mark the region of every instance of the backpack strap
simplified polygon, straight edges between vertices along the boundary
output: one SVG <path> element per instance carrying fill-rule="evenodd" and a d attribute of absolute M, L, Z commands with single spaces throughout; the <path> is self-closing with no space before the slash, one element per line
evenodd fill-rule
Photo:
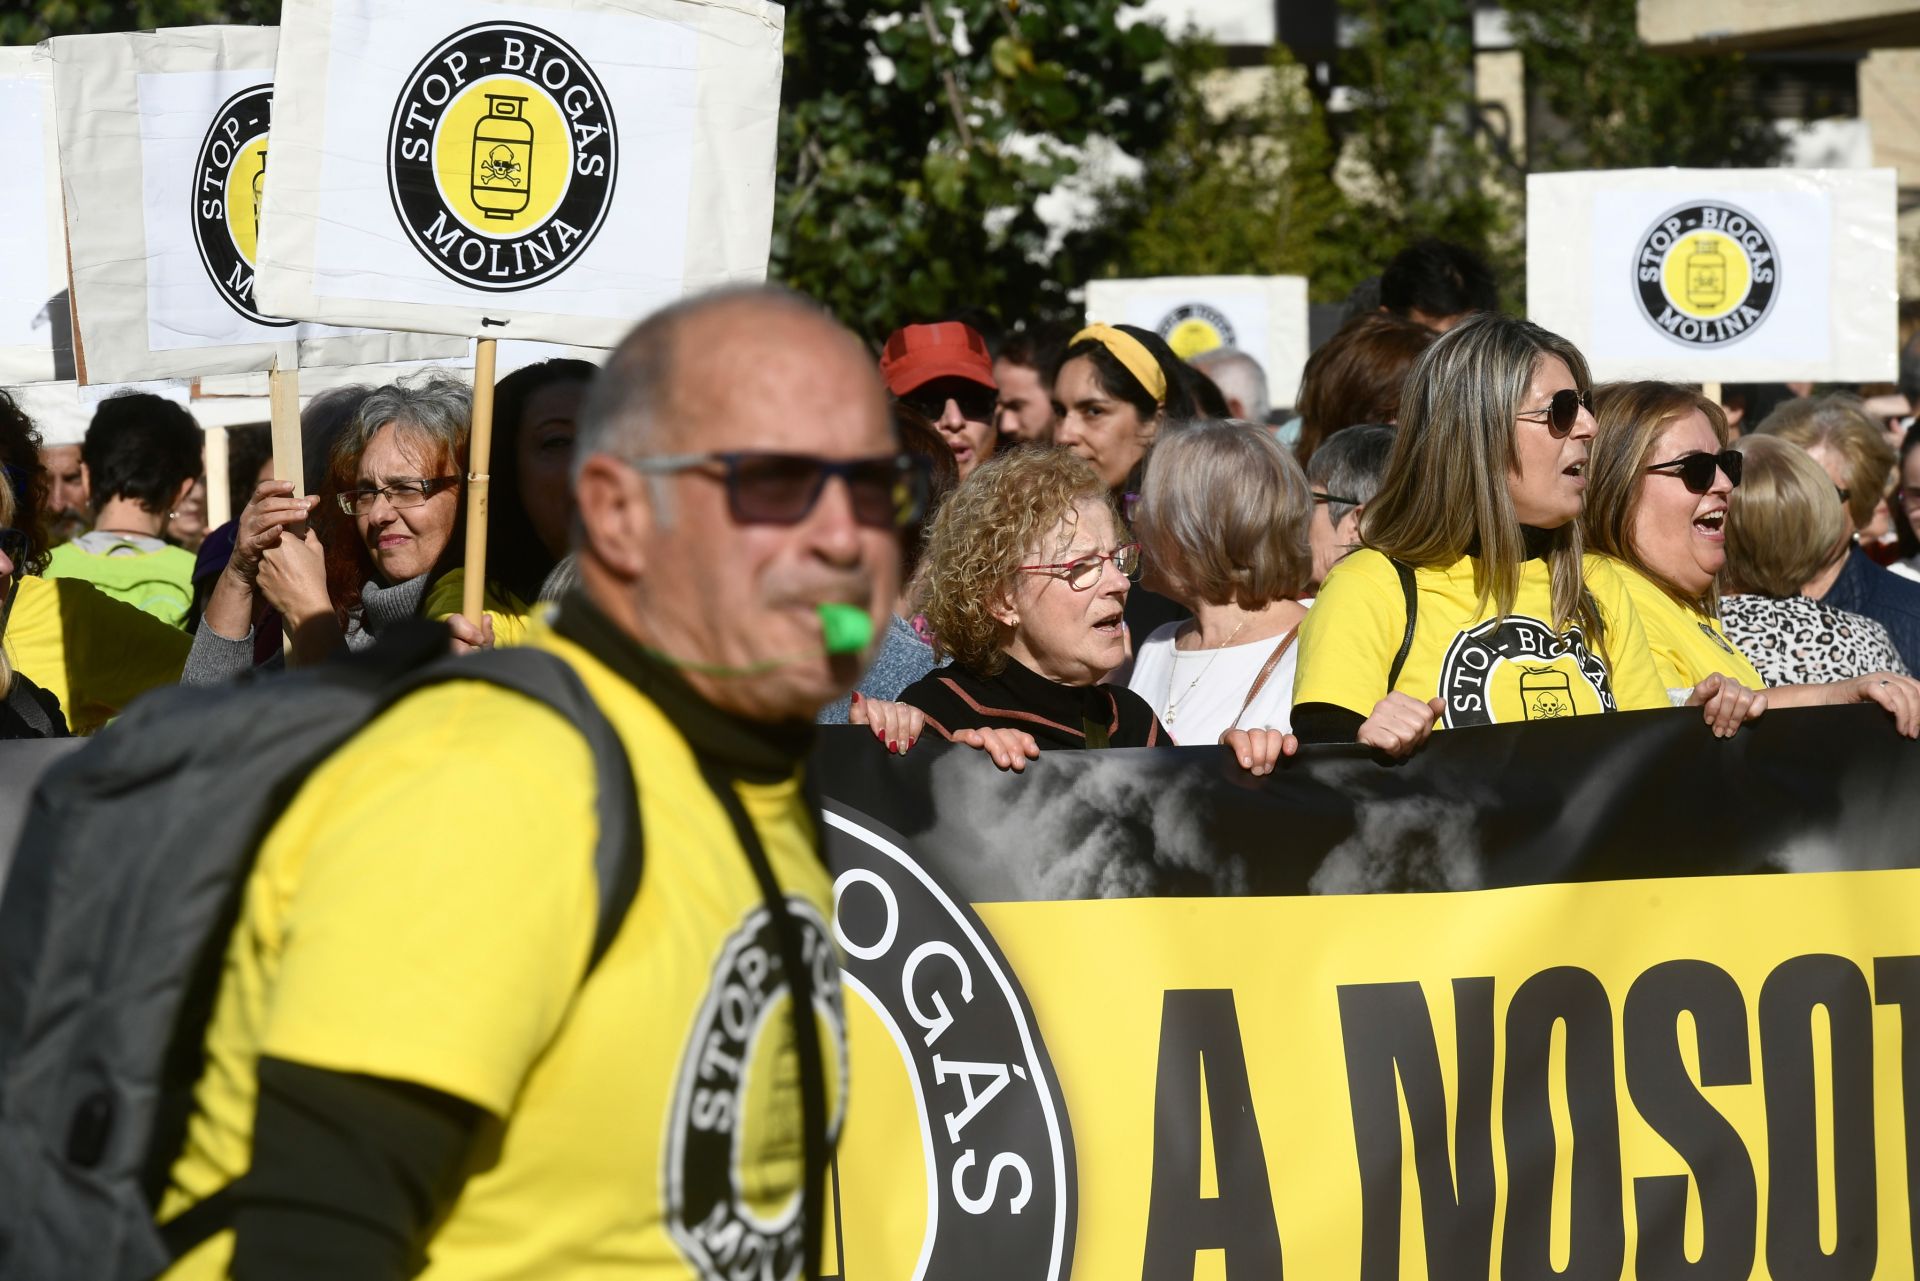
<path fill-rule="evenodd" d="M 622 740 L 571 667 L 557 657 L 541 651 L 515 647 L 481 651 L 436 662 L 416 672 L 393 687 L 386 707 L 423 688 L 452 681 L 479 681 L 514 692 L 553 709 L 575 727 L 588 742 L 595 764 L 598 839 L 593 860 L 599 892 L 598 917 L 586 973 L 591 974 L 609 949 L 638 890 L 644 862 L 644 842 L 631 759 Z"/>
<path fill-rule="evenodd" d="M 55 728 L 53 721 L 46 710 L 34 696 L 30 682 L 16 673 L 10 683 L 5 700 L 7 706 L 24 721 L 38 738 L 58 737 L 64 732 Z"/>
<path fill-rule="evenodd" d="M 1391 693 L 1395 688 L 1411 649 L 1414 638 L 1417 615 L 1417 591 L 1413 568 L 1398 559 L 1390 559 L 1402 587 L 1405 604 L 1406 623 L 1404 633 L 1387 678 L 1387 692 Z"/>

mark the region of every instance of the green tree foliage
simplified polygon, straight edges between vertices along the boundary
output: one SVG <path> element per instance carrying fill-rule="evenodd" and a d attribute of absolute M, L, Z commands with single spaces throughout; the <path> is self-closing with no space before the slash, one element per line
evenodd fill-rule
<path fill-rule="evenodd" d="M 991 306 L 1007 319 L 1068 313 L 1068 292 L 1082 282 L 1112 245 L 1112 229 L 1073 233 L 1057 244 L 1035 208 L 1036 200 L 1080 173 L 1087 144 L 1105 140 L 1135 155 L 1154 148 L 1171 123 L 1167 40 L 1152 24 L 1119 25 L 1124 0 L 815 0 L 789 14 L 771 274 L 820 300 L 854 328 L 878 337 L 897 324 Z"/>
<path fill-rule="evenodd" d="M 1787 144 L 1745 94 L 1744 60 L 1738 56 L 1684 57 L 1650 51 L 1639 41 L 1635 0 L 1588 0 L 1575 6 L 1558 0 L 1507 0 L 1518 46 L 1524 55 L 1530 80 L 1554 118 L 1548 127 L 1536 129 L 1529 164 L 1538 171 L 1657 166 L 1710 167 L 1764 167 L 1778 164 Z"/>
<path fill-rule="evenodd" d="M 1512 234 L 1517 178 L 1481 141 L 1474 95 L 1471 1 L 1467 0 L 1345 0 L 1344 11 L 1354 24 L 1355 39 L 1342 61 L 1342 80 L 1352 89 L 1354 106 L 1346 125 L 1339 175 L 1359 214 L 1348 229 L 1374 246 L 1373 260 L 1380 265 L 1411 241 L 1432 235 L 1477 248 L 1499 262 L 1513 256 Z"/>
<path fill-rule="evenodd" d="M 1166 144 L 1144 158 L 1139 176 L 1119 184 L 1109 195 L 1106 216 L 1124 231 L 1124 242 L 1107 275 L 1294 274 L 1308 276 L 1316 297 L 1336 301 L 1373 270 L 1373 247 L 1355 235 L 1355 208 L 1333 181 L 1334 153 L 1321 105 L 1307 87 L 1304 71 L 1281 46 L 1265 68 L 1226 73 L 1219 49 L 1191 36 L 1175 47 L 1174 125 Z"/>
<path fill-rule="evenodd" d="M 31 44 L 58 35 L 127 31 L 217 23 L 277 23 L 280 0 L 41 0 L 23 5 L 23 11 L 0 11 L 0 44 Z"/>

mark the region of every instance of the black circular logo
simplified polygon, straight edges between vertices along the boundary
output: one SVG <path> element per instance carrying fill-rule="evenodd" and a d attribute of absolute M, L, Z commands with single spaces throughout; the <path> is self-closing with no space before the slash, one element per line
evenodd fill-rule
<path fill-rule="evenodd" d="M 1062 1281 L 1072 1274 L 1076 1203 L 1074 1148 L 1065 1102 L 1036 1019 L 1015 974 L 977 915 L 904 851 L 904 839 L 854 810 L 828 802 L 824 832 L 830 864 L 836 872 L 833 929 L 844 955 L 843 980 L 855 1003 L 885 1027 L 900 1057 L 888 1066 L 862 1059 L 863 1100 L 887 1089 L 890 1070 L 909 1078 L 928 1184 L 920 1238 L 920 1281 L 958 1281 L 1018 1277 Z M 912 1199 L 893 1189 L 861 1189 L 846 1182 L 860 1173 L 841 1169 L 842 1183 L 854 1195 L 889 1195 L 890 1236 L 911 1241 Z M 888 1132 L 886 1142 L 911 1148 L 913 1135 Z"/>
<path fill-rule="evenodd" d="M 1221 311 L 1204 303 L 1194 302 L 1174 307 L 1160 323 L 1156 330 L 1173 351 L 1184 360 L 1203 352 L 1235 345 L 1235 334 L 1232 324 Z"/>
<path fill-rule="evenodd" d="M 1766 320 L 1773 308 L 1781 273 L 1776 243 L 1754 215 L 1722 202 L 1697 202 L 1680 206 L 1663 215 L 1642 235 L 1635 254 L 1633 287 L 1646 320 L 1677 344 L 1690 348 L 1718 347 L 1743 339 Z"/>
<path fill-rule="evenodd" d="M 518 22 L 489 22 L 466 28 L 447 39 L 416 66 L 394 108 L 387 150 L 388 183 L 396 212 L 415 246 L 442 274 L 471 287 L 500 293 L 526 289 L 555 277 L 577 260 L 604 222 L 612 201 L 617 165 L 617 135 L 608 97 L 591 67 L 571 48 L 547 31 Z"/>
<path fill-rule="evenodd" d="M 1589 649 L 1577 624 L 1558 635 L 1544 620 L 1516 614 L 1503 620 L 1491 620 L 1456 636 L 1441 665 L 1439 692 L 1446 704 L 1444 723 L 1450 727 L 1556 719 L 1618 709 L 1605 662 Z"/>
<path fill-rule="evenodd" d="M 253 303 L 261 200 L 267 168 L 267 146 L 272 110 L 272 84 L 255 85 L 234 95 L 218 110 L 203 140 L 196 165 L 192 224 L 198 253 L 218 293 L 233 309 L 252 322 L 277 327 L 292 325 L 292 321 L 262 314 Z"/>
<path fill-rule="evenodd" d="M 716 963 L 709 991 L 687 1040 L 673 1106 L 664 1186 L 667 1227 L 700 1276 L 714 1280 L 746 1276 L 781 1279 L 800 1275 L 804 1233 L 802 1192 L 803 1140 L 797 1051 L 790 1012 L 791 988 L 781 968 L 779 931 L 765 905 L 755 907 L 727 940 Z M 790 895 L 786 905 L 799 933 L 823 1044 L 835 1052 L 830 1143 L 846 1114 L 848 1059 L 839 972 L 826 924 L 809 901 Z"/>

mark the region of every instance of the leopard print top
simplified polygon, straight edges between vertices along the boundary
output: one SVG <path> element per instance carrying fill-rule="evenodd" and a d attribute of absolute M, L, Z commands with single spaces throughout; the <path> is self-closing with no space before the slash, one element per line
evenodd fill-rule
<path fill-rule="evenodd" d="M 1908 673 L 1885 628 L 1878 622 L 1804 596 L 1773 598 L 1757 595 L 1729 595 L 1721 600 L 1721 622 L 1728 637 L 1748 658 L 1769 686 L 1820 683 L 1849 679 L 1877 671 Z"/>

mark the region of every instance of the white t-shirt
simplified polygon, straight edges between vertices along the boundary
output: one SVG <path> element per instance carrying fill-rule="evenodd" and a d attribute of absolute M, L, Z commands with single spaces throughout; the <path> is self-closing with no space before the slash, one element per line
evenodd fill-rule
<path fill-rule="evenodd" d="M 1235 718 L 1260 671 L 1281 640 L 1275 636 L 1218 649 L 1179 651 L 1174 640 L 1183 623 L 1169 623 L 1155 630 L 1137 649 L 1128 688 L 1149 703 L 1176 745 L 1208 745 L 1217 743 L 1223 731 L 1236 726 Z M 1260 693 L 1237 720 L 1237 728 L 1289 730 L 1298 641 L 1277 662 Z"/>

